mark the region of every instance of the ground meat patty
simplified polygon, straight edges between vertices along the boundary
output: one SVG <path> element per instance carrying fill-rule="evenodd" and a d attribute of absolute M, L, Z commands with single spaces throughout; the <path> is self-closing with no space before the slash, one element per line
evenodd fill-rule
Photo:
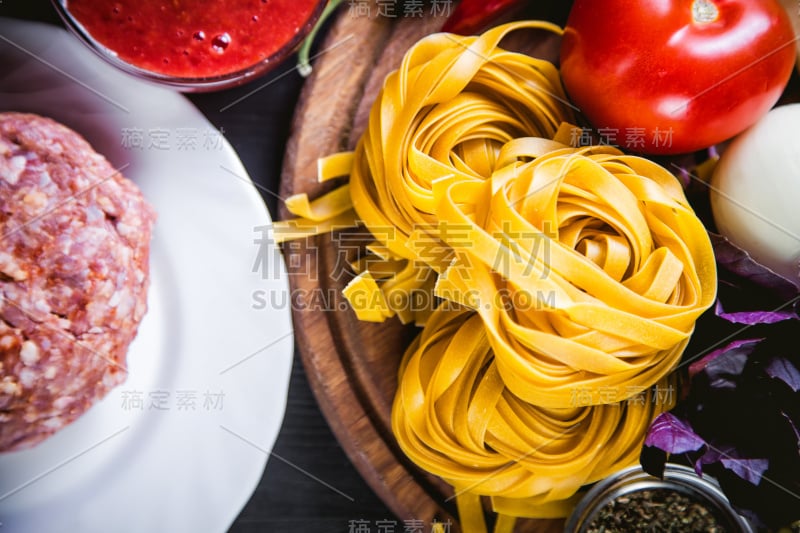
<path fill-rule="evenodd" d="M 135 185 L 120 174 L 78 134 L 53 120 L 29 114 L 0 113 L 0 342 L 0 452 L 32 446 L 76 419 L 126 377 L 126 353 L 146 309 L 149 245 L 155 214 Z"/>

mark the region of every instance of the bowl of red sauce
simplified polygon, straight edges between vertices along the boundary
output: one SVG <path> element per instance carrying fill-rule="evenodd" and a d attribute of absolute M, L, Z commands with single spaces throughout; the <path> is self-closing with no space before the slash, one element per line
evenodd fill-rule
<path fill-rule="evenodd" d="M 213 1 L 179 0 L 52 0 L 69 28 L 93 50 L 116 67 L 139 78 L 188 92 L 212 91 L 239 85 L 269 71 L 291 55 L 315 25 L 327 2 L 318 0 L 219 0 Z"/>

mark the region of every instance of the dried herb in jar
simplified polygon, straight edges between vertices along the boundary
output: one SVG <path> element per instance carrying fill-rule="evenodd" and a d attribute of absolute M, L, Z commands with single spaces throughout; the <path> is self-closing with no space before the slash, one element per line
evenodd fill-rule
<path fill-rule="evenodd" d="M 669 531 L 715 533 L 722 533 L 727 531 L 713 511 L 697 500 L 678 491 L 659 489 L 637 491 L 619 496 L 601 508 L 587 528 L 585 533 L 642 532 L 660 532 Z"/>

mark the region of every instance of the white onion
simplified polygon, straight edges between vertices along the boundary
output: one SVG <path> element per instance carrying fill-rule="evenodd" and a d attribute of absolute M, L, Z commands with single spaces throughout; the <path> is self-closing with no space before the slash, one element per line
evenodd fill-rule
<path fill-rule="evenodd" d="M 752 256 L 758 262 L 800 285 L 800 103 L 774 108 L 756 124 L 736 138 L 722 155 L 712 177 L 710 198 L 714 220 L 720 233 Z"/>

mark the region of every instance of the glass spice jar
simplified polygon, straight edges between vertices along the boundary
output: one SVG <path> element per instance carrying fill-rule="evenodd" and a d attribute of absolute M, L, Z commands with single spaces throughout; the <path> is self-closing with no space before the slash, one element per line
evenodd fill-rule
<path fill-rule="evenodd" d="M 625 469 L 593 486 L 580 501 L 566 523 L 565 533 L 584 533 L 644 531 L 670 531 L 718 533 L 754 533 L 751 525 L 733 509 L 715 481 L 708 476 L 700 477 L 690 468 L 675 464 L 666 464 L 663 480 L 649 475 L 638 466 Z"/>

